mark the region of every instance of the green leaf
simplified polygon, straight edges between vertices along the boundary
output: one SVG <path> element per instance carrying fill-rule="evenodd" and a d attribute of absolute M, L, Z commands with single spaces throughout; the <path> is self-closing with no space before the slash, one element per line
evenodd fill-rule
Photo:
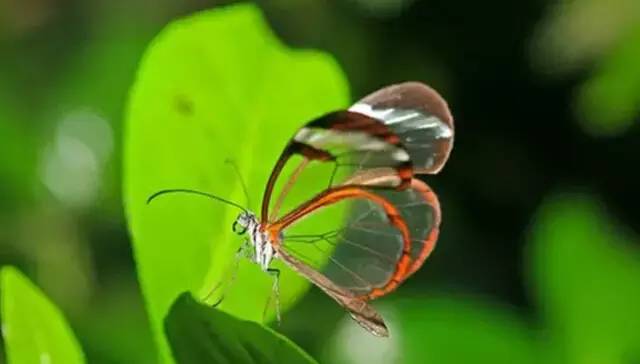
<path fill-rule="evenodd" d="M 546 7 L 546 12 L 538 23 L 533 33 L 532 46 L 532 55 L 535 67 L 546 73 L 553 73 L 557 74 L 580 71 L 605 56 L 627 31 L 638 24 L 640 12 L 640 2 L 633 0 L 558 0 Z"/>
<path fill-rule="evenodd" d="M 390 327 L 390 338 L 375 338 L 352 322 L 346 322 L 334 340 L 333 356 L 325 361 L 333 363 L 443 363 L 510 363 L 531 364 L 540 362 L 534 333 L 512 309 L 499 305 L 486 303 L 479 299 L 471 299 L 444 297 L 414 297 L 392 300 L 383 310 L 385 318 Z"/>
<path fill-rule="evenodd" d="M 191 295 L 185 293 L 178 298 L 172 307 L 165 321 L 165 328 L 176 361 L 180 363 L 275 363 L 316 363 L 311 357 L 286 338 L 270 329 L 250 321 L 241 320 L 221 311 L 196 302 Z"/>
<path fill-rule="evenodd" d="M 552 199 L 543 205 L 539 213 L 533 231 L 532 249 L 533 273 L 537 286 L 538 295 L 543 307 L 558 363 L 629 363 L 640 360 L 640 292 L 640 254 L 637 237 L 632 237 L 605 213 L 600 201 L 580 195 L 564 195 Z"/>
<path fill-rule="evenodd" d="M 536 363 L 536 349 L 533 331 L 529 329 L 518 315 L 506 306 L 485 303 L 478 299 L 461 300 L 460 298 L 433 298 L 426 300 L 409 300 L 397 305 L 403 309 L 399 322 L 405 342 L 404 351 L 408 363 L 432 362 L 437 363 Z"/>
<path fill-rule="evenodd" d="M 347 84 L 339 68 L 329 55 L 311 51 L 293 51 L 282 45 L 270 30 L 256 7 L 244 4 L 204 12 L 171 24 L 156 38 L 145 54 L 131 93 L 125 128 L 124 179 L 125 204 L 140 279 L 156 339 L 165 358 L 170 355 L 162 334 L 162 321 L 171 305 L 181 292 L 190 291 L 198 298 L 204 298 L 217 283 L 228 279 L 226 273 L 232 264 L 234 254 L 241 241 L 231 230 L 231 225 L 238 213 L 237 209 L 201 197 L 185 195 L 166 196 L 148 205 L 144 202 L 153 192 L 168 188 L 191 188 L 209 192 L 240 203 L 244 202 L 242 188 L 231 167 L 223 162 L 229 157 L 236 163 L 248 187 L 253 209 L 260 200 L 269 174 L 288 138 L 307 120 L 331 110 L 346 107 L 348 100 Z M 252 263 L 242 262 L 233 288 L 220 308 L 244 319 L 260 320 L 272 285 L 271 279 Z M 286 310 L 308 287 L 309 283 L 286 269 L 281 276 L 281 302 Z"/>
<path fill-rule="evenodd" d="M 4 266 L 0 273 L 0 279 L 2 290 L 2 332 L 6 347 L 8 362 L 23 364 L 36 363 L 69 364 L 85 362 L 83 353 L 72 331 L 67 324 L 62 314 L 44 294 L 15 268 Z"/>
<path fill-rule="evenodd" d="M 577 96 L 577 108 L 583 128 L 594 135 L 607 136 L 613 136 L 621 134 L 628 130 L 637 120 L 640 115 L 640 66 L 640 25 L 625 38 L 621 40 L 620 45 L 613 50 L 606 58 L 593 77 L 584 84 L 580 89 Z"/>

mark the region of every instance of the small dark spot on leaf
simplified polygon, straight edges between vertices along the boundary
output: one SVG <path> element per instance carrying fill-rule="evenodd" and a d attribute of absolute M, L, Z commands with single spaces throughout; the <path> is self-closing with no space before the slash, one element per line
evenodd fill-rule
<path fill-rule="evenodd" d="M 194 112 L 194 107 L 193 103 L 189 98 L 184 95 L 177 95 L 175 99 L 175 106 L 177 111 L 184 116 L 192 116 Z"/>

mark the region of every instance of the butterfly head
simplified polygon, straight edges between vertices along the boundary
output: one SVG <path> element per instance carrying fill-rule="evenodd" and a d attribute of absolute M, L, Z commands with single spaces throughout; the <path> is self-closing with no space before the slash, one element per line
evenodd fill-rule
<path fill-rule="evenodd" d="M 241 212 L 233 223 L 232 228 L 233 232 L 239 235 L 243 235 L 249 229 L 254 225 L 258 225 L 258 221 L 253 213 L 246 211 Z"/>

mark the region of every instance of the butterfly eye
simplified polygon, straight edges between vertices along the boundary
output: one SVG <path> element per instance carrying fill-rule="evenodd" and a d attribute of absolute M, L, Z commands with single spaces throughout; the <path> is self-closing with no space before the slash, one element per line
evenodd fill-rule
<path fill-rule="evenodd" d="M 237 220 L 233 222 L 232 227 L 232 231 L 237 234 L 239 235 L 243 235 L 246 231 L 247 230 L 246 227 L 245 227 L 240 224 L 239 225 Z"/>

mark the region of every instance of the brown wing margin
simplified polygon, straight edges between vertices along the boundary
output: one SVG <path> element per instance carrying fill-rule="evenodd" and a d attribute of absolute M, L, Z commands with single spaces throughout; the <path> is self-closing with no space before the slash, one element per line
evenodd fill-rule
<path fill-rule="evenodd" d="M 301 128 L 287 145 L 276 163 L 267 183 L 263 197 L 261 212 L 261 221 L 264 225 L 269 219 L 269 210 L 272 193 L 279 176 L 292 155 L 299 155 L 307 161 L 336 162 L 341 156 L 332 154 L 330 146 L 340 145 L 344 149 L 349 149 L 352 156 L 361 153 L 366 160 L 370 154 L 384 152 L 388 157 L 384 165 L 375 167 L 387 170 L 395 176 L 393 187 L 400 190 L 408 186 L 413 176 L 413 166 L 408 154 L 400 139 L 389 127 L 379 120 L 359 113 L 348 111 L 337 111 L 325 115 L 312 121 Z M 365 165 L 364 161 L 356 166 L 356 171 L 369 169 L 374 166 Z M 283 198 L 279 195 L 278 200 Z"/>

